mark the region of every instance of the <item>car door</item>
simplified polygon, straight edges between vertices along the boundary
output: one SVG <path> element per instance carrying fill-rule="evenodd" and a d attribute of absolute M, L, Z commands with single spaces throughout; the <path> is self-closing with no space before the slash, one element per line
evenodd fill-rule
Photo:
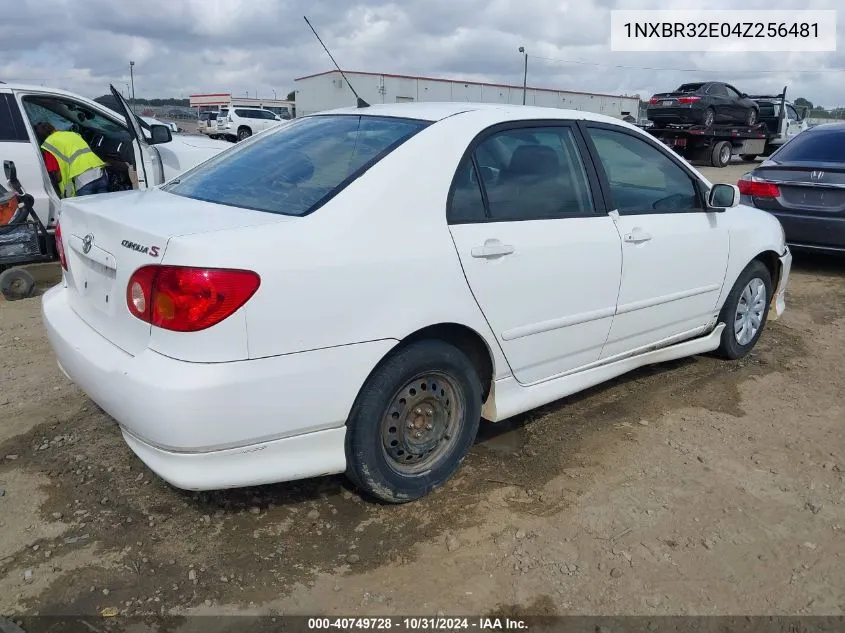
<path fill-rule="evenodd" d="M 786 127 L 785 140 L 787 141 L 803 131 L 804 127 L 798 116 L 796 109 L 792 105 L 786 104 Z"/>
<path fill-rule="evenodd" d="M 163 168 L 157 149 L 147 144 L 146 139 L 139 122 L 120 92 L 110 85 L 110 90 L 118 105 L 118 112 L 124 116 L 132 141 L 134 151 L 136 176 L 138 189 L 143 189 L 160 184 L 164 181 Z"/>
<path fill-rule="evenodd" d="M 730 85 L 725 85 L 728 100 L 727 107 L 732 121 L 741 123 L 745 121 L 747 109 L 743 106 L 742 101 L 741 93 Z"/>
<path fill-rule="evenodd" d="M 644 347 L 694 335 L 712 321 L 724 280 L 729 255 L 729 236 L 726 213 L 705 211 L 704 185 L 683 162 L 643 133 L 605 124 L 588 122 L 584 127 L 609 207 L 618 214 L 617 225 L 622 240 L 623 270 L 615 318 L 602 355 L 603 359 L 632 352 Z"/>
<path fill-rule="evenodd" d="M 621 242 L 612 220 L 608 215 L 591 162 L 583 160 L 587 149 L 575 123 L 508 124 L 487 130 L 471 146 L 457 171 L 448 203 L 448 223 L 469 287 L 496 337 L 518 382 L 528 385 L 597 362 L 612 324 L 621 274 Z"/>
<path fill-rule="evenodd" d="M 733 118 L 727 91 L 724 85 L 720 83 L 712 83 L 707 91 L 710 96 L 715 115 L 715 122 L 724 122 Z"/>

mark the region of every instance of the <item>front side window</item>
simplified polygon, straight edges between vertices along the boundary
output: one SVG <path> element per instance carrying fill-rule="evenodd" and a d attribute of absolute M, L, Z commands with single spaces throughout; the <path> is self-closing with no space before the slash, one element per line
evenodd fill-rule
<path fill-rule="evenodd" d="M 740 99 L 740 93 L 734 89 L 729 86 L 726 86 L 725 88 L 728 96 L 733 99 Z"/>
<path fill-rule="evenodd" d="M 787 110 L 787 116 L 789 120 L 793 120 L 793 121 L 798 119 L 797 113 L 793 106 L 788 105 L 786 106 Z"/>
<path fill-rule="evenodd" d="M 702 204 L 691 176 L 662 151 L 649 143 L 630 134 L 602 128 L 588 127 L 589 133 L 609 183 L 613 203 L 620 214 L 663 213 L 702 209 Z"/>
<path fill-rule="evenodd" d="M 480 171 L 480 178 L 486 193 L 490 219 L 496 221 L 511 221 L 582 216 L 592 214 L 595 210 L 586 171 L 571 127 L 554 127 L 522 128 L 495 133 L 480 143 L 475 152 Z"/>
<path fill-rule="evenodd" d="M 321 115 L 301 119 L 275 128 L 268 134 L 245 144 L 238 144 L 184 174 L 162 188 L 173 194 L 214 203 L 286 215 L 303 216 L 343 188 L 347 183 L 428 125 L 427 121 L 371 116 Z"/>

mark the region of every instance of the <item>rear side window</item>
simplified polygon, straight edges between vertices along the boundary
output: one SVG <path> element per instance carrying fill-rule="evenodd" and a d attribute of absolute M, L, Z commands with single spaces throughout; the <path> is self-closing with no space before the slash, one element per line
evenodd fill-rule
<path fill-rule="evenodd" d="M 845 128 L 826 130 L 817 128 L 803 132 L 796 136 L 771 156 L 771 160 L 779 163 L 788 162 L 816 162 L 845 163 Z"/>
<path fill-rule="evenodd" d="M 11 94 L 0 94 L 0 141 L 29 141 L 18 106 Z"/>
<path fill-rule="evenodd" d="M 281 127 L 267 135 L 225 151 L 166 185 L 163 189 L 177 195 L 209 202 L 285 215 L 302 216 L 317 208 L 367 169 L 428 125 L 428 121 L 369 116 L 339 115 L 323 115 L 304 118 Z"/>

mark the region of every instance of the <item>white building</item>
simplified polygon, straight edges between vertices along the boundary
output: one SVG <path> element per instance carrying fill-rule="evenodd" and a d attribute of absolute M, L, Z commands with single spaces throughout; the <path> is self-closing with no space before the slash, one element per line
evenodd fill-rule
<path fill-rule="evenodd" d="M 254 98 L 234 96 L 230 93 L 213 93 L 205 94 L 190 95 L 190 106 L 196 108 L 198 112 L 210 110 L 216 111 L 221 107 L 249 107 L 266 109 L 280 115 L 292 116 L 294 103 L 283 99 L 265 98 Z"/>
<path fill-rule="evenodd" d="M 362 99 L 371 104 L 414 101 L 429 102 L 448 102 L 465 101 L 469 102 L 523 104 L 523 86 L 519 86 L 380 73 L 343 71 Z M 588 111 L 621 118 L 626 112 L 636 118 L 639 111 L 640 96 L 614 95 L 529 87 L 525 92 L 525 104 L 531 105 Z M 296 115 L 300 116 L 330 109 L 356 105 L 355 97 L 338 70 L 334 70 L 295 79 L 295 93 Z"/>

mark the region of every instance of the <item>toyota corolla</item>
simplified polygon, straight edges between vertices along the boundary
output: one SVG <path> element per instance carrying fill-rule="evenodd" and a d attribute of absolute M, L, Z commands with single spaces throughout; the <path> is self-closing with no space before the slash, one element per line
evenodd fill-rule
<path fill-rule="evenodd" d="M 482 417 L 494 423 L 589 387 L 641 366 L 712 351 L 727 359 L 742 358 L 755 346 L 767 322 L 782 312 L 791 259 L 779 221 L 764 211 L 740 205 L 736 186 L 712 184 L 676 154 L 633 125 L 592 113 L 514 106 L 418 103 L 346 109 L 308 116 L 244 141 L 159 189 L 67 200 L 57 234 L 64 279 L 43 297 L 43 315 L 50 341 L 63 371 L 115 420 L 129 446 L 150 468 L 176 487 L 195 490 L 248 486 L 344 472 L 365 492 L 394 503 L 419 498 L 450 479 L 472 445 Z"/>

